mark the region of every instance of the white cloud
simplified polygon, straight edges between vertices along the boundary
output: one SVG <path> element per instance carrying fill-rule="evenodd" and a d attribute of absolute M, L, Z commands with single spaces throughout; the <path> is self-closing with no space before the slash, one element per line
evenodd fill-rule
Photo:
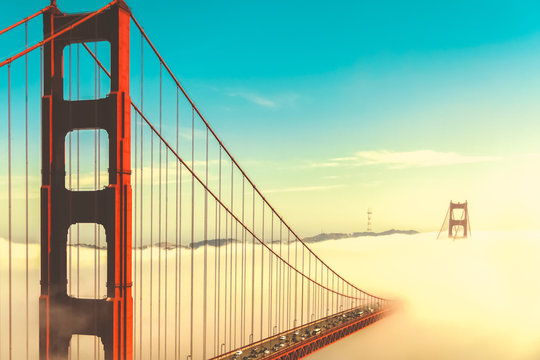
<path fill-rule="evenodd" d="M 416 150 L 418 151 L 402 152 L 380 151 L 365 151 L 356 153 L 356 157 L 367 164 L 387 164 L 394 168 L 417 167 L 425 167 L 451 165 L 458 164 L 483 162 L 499 160 L 501 158 L 486 156 L 477 156 L 463 155 L 452 152 L 439 152 L 431 150 Z"/>
<path fill-rule="evenodd" d="M 257 105 L 270 108 L 275 108 L 277 107 L 277 103 L 275 101 L 252 92 L 239 91 L 237 92 L 229 92 L 228 95 L 232 97 L 239 97 L 249 101 Z"/>
<path fill-rule="evenodd" d="M 352 157 L 347 157 L 335 158 L 325 162 L 317 163 L 310 165 L 313 167 L 329 167 L 379 165 L 385 165 L 394 169 L 398 169 L 412 167 L 425 167 L 442 166 L 472 163 L 487 162 L 501 160 L 501 157 L 487 156 L 464 155 L 453 152 L 440 152 L 432 150 L 419 150 L 400 152 L 381 150 L 363 151 L 358 152 Z"/>
<path fill-rule="evenodd" d="M 300 95 L 296 93 L 287 93 L 275 94 L 272 96 L 264 96 L 258 93 L 253 91 L 239 90 L 231 90 L 226 93 L 228 96 L 241 98 L 250 102 L 257 105 L 268 108 L 294 107 L 299 99 L 300 99 Z"/>

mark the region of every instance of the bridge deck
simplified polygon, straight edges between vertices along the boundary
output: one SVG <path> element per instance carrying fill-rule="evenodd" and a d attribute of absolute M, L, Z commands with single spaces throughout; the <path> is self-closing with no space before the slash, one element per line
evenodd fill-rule
<path fill-rule="evenodd" d="M 383 308 L 375 309 L 364 306 L 333 315 L 287 331 L 249 345 L 214 358 L 211 360 L 235 360 L 280 359 L 285 360 L 299 359 L 352 333 L 367 327 L 388 314 L 391 308 Z"/>

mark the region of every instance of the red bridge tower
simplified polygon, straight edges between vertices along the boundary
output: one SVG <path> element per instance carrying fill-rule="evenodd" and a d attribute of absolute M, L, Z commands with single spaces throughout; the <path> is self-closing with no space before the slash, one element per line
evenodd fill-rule
<path fill-rule="evenodd" d="M 132 210 L 131 206 L 130 157 L 129 37 L 130 15 L 129 9 L 121 0 L 109 8 L 51 41 L 43 46 L 44 92 L 42 100 L 42 176 L 41 199 L 41 278 L 40 313 L 40 338 L 39 343 L 41 359 L 67 359 L 70 339 L 75 334 L 99 336 L 105 350 L 105 359 L 132 359 L 131 230 Z M 107 296 L 103 299 L 84 299 L 68 296 L 67 289 L 66 249 L 68 229 L 75 223 L 100 223 L 105 229 L 107 248 Z M 63 91 L 63 49 L 70 44 L 91 42 L 108 40 L 111 50 L 111 90 L 106 98 L 94 100 L 70 101 L 65 99 Z M 80 129 L 104 129 L 109 135 L 109 183 L 105 189 L 93 191 L 73 191 L 65 188 L 65 137 L 69 132 Z M 62 14 L 54 4 L 44 14 L 44 39 L 89 14 Z"/>
<path fill-rule="evenodd" d="M 449 211 L 449 216 L 448 237 L 456 237 L 458 233 L 460 226 L 462 230 L 462 237 L 468 237 L 469 223 L 468 208 L 468 204 L 466 200 L 464 203 L 458 203 L 450 202 Z M 457 209 L 463 210 L 461 218 L 456 218 L 456 213 L 453 211 Z"/>
<path fill-rule="evenodd" d="M 462 203 L 456 202 L 451 201 L 446 215 L 442 226 L 438 234 L 437 239 L 439 238 L 443 230 L 448 223 L 448 237 L 455 239 L 459 237 L 466 238 L 470 235 L 471 231 L 470 224 L 468 209 L 468 202 L 466 201 Z"/>

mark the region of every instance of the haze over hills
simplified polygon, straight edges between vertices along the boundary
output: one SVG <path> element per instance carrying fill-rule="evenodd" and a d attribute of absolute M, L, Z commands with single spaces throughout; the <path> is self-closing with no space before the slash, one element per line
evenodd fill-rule
<path fill-rule="evenodd" d="M 307 237 L 303 239 L 306 243 L 318 242 L 328 240 L 335 240 L 351 238 L 370 236 L 381 236 L 398 234 L 403 235 L 411 235 L 418 234 L 418 231 L 414 230 L 401 230 L 391 229 L 386 231 L 380 232 L 365 232 L 343 233 L 321 233 L 317 235 L 311 237 Z"/>
<path fill-rule="evenodd" d="M 447 239 L 436 240 L 437 232 L 409 235 L 373 236 L 316 242 L 310 245 L 315 253 L 324 255 L 325 263 L 366 291 L 385 298 L 398 300 L 401 305 L 394 315 L 309 356 L 312 360 L 341 359 L 355 360 L 366 359 L 392 360 L 405 358 L 422 360 L 426 359 L 449 360 L 459 359 L 490 360 L 531 360 L 540 358 L 538 324 L 540 320 L 540 309 L 536 306 L 540 298 L 540 288 L 537 284 L 538 256 L 540 252 L 540 230 L 515 231 L 478 231 L 471 237 L 462 241 Z M 38 319 L 38 309 L 40 269 L 40 247 L 36 244 L 29 244 L 30 319 Z M 154 247 L 153 254 L 147 249 L 136 253 L 143 256 L 144 280 L 138 277 L 134 284 L 135 288 L 143 283 L 145 292 L 149 291 L 151 262 L 153 257 L 154 270 L 158 269 L 160 251 Z M 26 251 L 24 244 L 13 243 L 13 278 L 24 278 L 25 272 L 24 262 Z M 13 286 L 13 308 L 15 314 L 25 314 L 25 281 L 14 281 Z M 93 274 L 95 270 L 94 249 L 80 248 L 80 274 Z M 0 261 L 0 309 L 7 309 L 8 261 Z M 178 264 L 181 268 L 182 284 L 190 284 L 191 251 L 182 251 Z M 37 358 L 38 321 L 30 321 L 30 359 Z M 81 294 L 90 298 L 94 292 L 94 279 L 90 276 L 80 276 Z M 24 336 L 14 338 L 14 358 L 23 358 Z M 195 271 L 195 299 L 202 299 L 202 271 Z M 94 343 L 83 345 L 81 336 L 81 358 L 93 357 Z M 190 291 L 182 291 L 182 311 L 190 313 Z M 204 261 L 204 250 L 200 248 L 193 251 L 196 270 Z M 167 267 L 170 276 L 178 271 L 173 257 L 166 263 L 162 262 L 162 268 Z M 7 337 L 2 336 L 0 350 L 2 359 L 7 357 Z M 24 333 L 24 320 L 13 323 L 14 333 Z M 8 241 L 0 237 L 0 254 L 8 254 Z M 174 286 L 168 286 L 168 306 L 174 303 Z M 214 259 L 216 246 L 208 246 L 208 259 Z M 159 270 L 152 273 L 154 284 L 159 283 Z M 107 273 L 103 257 L 101 263 L 102 274 Z M 200 321 L 195 323 L 197 335 L 201 332 Z M 190 330 L 188 321 L 182 332 L 186 335 Z M 245 254 L 250 259 L 251 249 L 248 245 Z M 3 324 L 2 334 L 7 334 L 7 326 Z M 154 296 L 158 295 L 157 286 L 154 285 Z M 148 300 L 144 308 L 148 316 Z M 153 333 L 157 337 L 157 321 Z M 102 289 L 106 286 L 103 274 Z M 220 256 L 227 256 L 223 248 Z M 78 268 L 73 263 L 72 272 Z M 186 356 L 187 346 L 182 348 Z M 73 252 L 72 260 L 78 258 Z M 214 274 L 212 267 L 208 274 Z"/>
<path fill-rule="evenodd" d="M 365 232 L 343 233 L 321 233 L 317 235 L 303 238 L 303 241 L 307 243 L 314 243 L 329 240 L 337 240 L 361 237 L 375 236 L 373 237 L 399 234 L 400 235 L 414 235 L 420 233 L 415 230 L 401 230 L 391 229 L 381 232 Z M 207 240 L 207 245 L 216 247 L 219 246 L 225 246 L 229 244 L 240 243 L 242 241 L 231 238 L 225 238 L 223 239 L 211 239 Z M 163 248 L 167 250 L 172 250 L 177 248 L 177 244 L 170 242 L 158 242 L 153 246 Z M 193 247 L 195 249 L 199 248 L 205 245 L 205 240 L 201 241 L 197 241 L 193 243 Z M 95 244 L 81 243 L 78 246 L 86 248 L 98 248 Z M 192 246 L 191 244 L 183 244 L 178 246 L 179 248 L 190 249 Z M 138 246 L 132 245 L 135 247 L 144 249 L 149 247 L 149 245 Z M 102 244 L 99 248 L 106 249 L 106 244 Z M 279 243 L 279 240 L 274 240 L 273 243 Z M 251 239 L 247 239 L 247 243 L 251 243 Z M 77 244 L 72 244 L 72 246 L 77 246 Z M 286 243 L 285 239 L 282 243 Z M 266 241 L 266 243 L 270 243 L 270 241 Z"/>

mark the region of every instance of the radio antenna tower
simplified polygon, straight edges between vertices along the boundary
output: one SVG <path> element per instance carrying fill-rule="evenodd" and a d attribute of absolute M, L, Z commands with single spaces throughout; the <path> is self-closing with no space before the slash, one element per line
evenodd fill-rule
<path fill-rule="evenodd" d="M 367 213 L 367 227 L 366 231 L 369 232 L 373 231 L 372 230 L 372 226 L 371 217 L 373 213 L 372 209 L 370 208 L 368 208 Z"/>

